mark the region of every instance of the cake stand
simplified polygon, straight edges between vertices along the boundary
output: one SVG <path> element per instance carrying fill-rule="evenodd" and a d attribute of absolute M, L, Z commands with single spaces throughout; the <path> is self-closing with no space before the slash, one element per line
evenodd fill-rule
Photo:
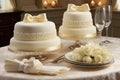
<path fill-rule="evenodd" d="M 73 49 L 77 47 L 81 47 L 80 46 L 85 44 L 86 43 L 82 43 L 81 40 L 84 39 L 88 39 L 97 37 L 97 33 L 91 34 L 82 35 L 78 34 L 77 35 L 71 34 L 72 35 L 69 34 L 59 33 L 59 36 L 64 39 L 73 40 L 75 40 L 75 43 L 72 45 L 68 47 L 71 49 Z"/>

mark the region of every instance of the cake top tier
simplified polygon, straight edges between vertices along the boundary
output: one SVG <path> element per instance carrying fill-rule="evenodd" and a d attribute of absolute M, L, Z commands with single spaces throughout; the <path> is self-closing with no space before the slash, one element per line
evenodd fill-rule
<path fill-rule="evenodd" d="M 81 6 L 77 6 L 74 4 L 68 4 L 67 12 L 89 12 L 90 10 L 89 5 L 87 4 L 82 4 Z"/>

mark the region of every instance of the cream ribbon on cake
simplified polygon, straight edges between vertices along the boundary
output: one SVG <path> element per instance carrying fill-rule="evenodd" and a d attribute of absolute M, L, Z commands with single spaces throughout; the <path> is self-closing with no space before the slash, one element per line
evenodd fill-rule
<path fill-rule="evenodd" d="M 68 4 L 68 6 L 67 11 L 70 12 L 86 12 L 90 11 L 89 5 L 87 4 L 82 4 L 81 6 L 77 6 L 74 4 Z"/>
<path fill-rule="evenodd" d="M 70 69 L 70 68 L 62 66 L 44 66 L 39 60 L 34 58 L 33 56 L 32 58 L 28 59 L 23 59 L 22 61 L 16 60 L 18 59 L 12 60 L 6 60 L 5 63 L 5 70 L 9 72 L 22 72 L 30 74 L 43 74 L 54 75 L 67 71 L 71 70 Z"/>
<path fill-rule="evenodd" d="M 36 16 L 32 16 L 31 14 L 26 13 L 24 17 L 23 22 L 27 23 L 36 22 L 46 22 L 47 20 L 46 13 L 43 13 Z"/>

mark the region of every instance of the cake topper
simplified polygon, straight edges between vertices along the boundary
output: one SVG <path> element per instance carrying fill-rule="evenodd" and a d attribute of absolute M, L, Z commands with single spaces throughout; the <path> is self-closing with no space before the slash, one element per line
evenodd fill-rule
<path fill-rule="evenodd" d="M 26 13 L 24 17 L 23 22 L 27 23 L 34 22 L 46 22 L 47 20 L 46 13 L 43 13 L 36 16 L 32 16 L 31 14 Z"/>
<path fill-rule="evenodd" d="M 83 12 L 90 11 L 89 5 L 87 4 L 82 4 L 81 6 L 77 6 L 74 4 L 68 4 L 68 6 L 67 11 L 70 12 Z"/>

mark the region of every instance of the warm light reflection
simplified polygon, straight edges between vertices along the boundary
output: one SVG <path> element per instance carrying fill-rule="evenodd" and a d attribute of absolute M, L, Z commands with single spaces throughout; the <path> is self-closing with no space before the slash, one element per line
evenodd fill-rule
<path fill-rule="evenodd" d="M 47 1 L 44 1 L 43 4 L 44 8 L 47 8 L 48 4 Z"/>
<path fill-rule="evenodd" d="M 95 1 L 93 0 L 91 2 L 92 7 L 95 6 Z"/>
<path fill-rule="evenodd" d="M 54 1 L 52 1 L 51 4 L 52 7 L 55 7 L 56 6 L 56 2 Z"/>
<path fill-rule="evenodd" d="M 98 6 L 102 6 L 102 2 L 100 0 L 98 3 Z"/>

